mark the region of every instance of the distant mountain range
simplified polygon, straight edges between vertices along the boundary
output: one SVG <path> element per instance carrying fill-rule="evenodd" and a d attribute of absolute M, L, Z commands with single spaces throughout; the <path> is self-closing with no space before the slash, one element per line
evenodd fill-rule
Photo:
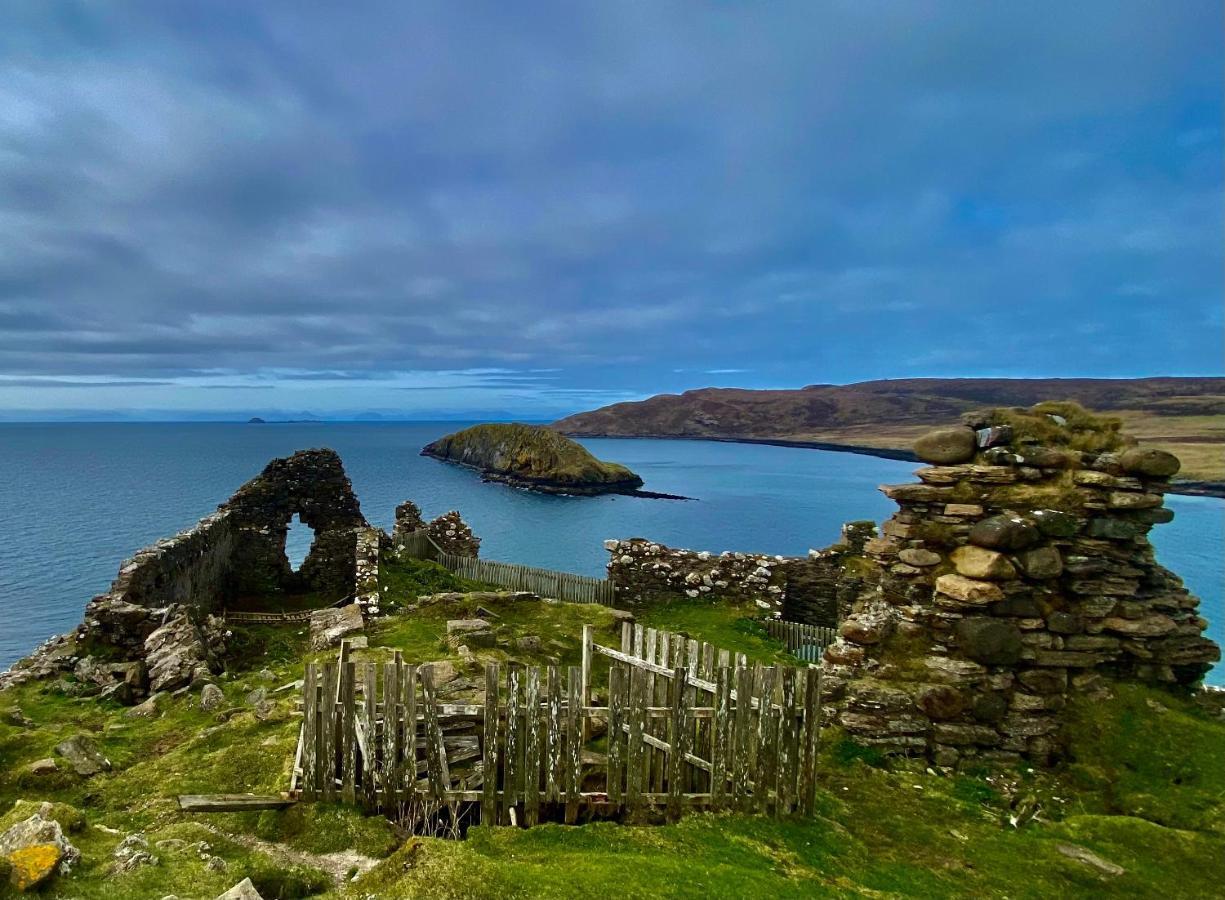
<path fill-rule="evenodd" d="M 871 381 L 845 385 L 816 384 L 793 390 L 760 390 L 717 388 L 691 390 L 679 395 L 663 394 L 642 401 L 620 403 L 563 418 L 553 426 L 570 436 L 671 437 L 799 443 L 865 451 L 904 451 L 927 426 L 955 421 L 964 412 L 985 406 L 1027 406 L 1046 400 L 1074 400 L 1091 409 L 1120 415 L 1137 438 L 1170 448 L 1184 459 L 1184 476 L 1198 480 L 1225 480 L 1225 377 L 1158 377 L 1134 379 L 904 379 Z"/>

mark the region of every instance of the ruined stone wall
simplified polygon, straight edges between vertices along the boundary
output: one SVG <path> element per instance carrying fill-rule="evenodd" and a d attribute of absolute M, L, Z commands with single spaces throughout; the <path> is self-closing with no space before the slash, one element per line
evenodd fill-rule
<path fill-rule="evenodd" d="M 380 611 L 379 560 L 380 552 L 386 537 L 378 528 L 371 528 L 358 529 L 356 538 L 354 599 L 363 613 L 377 615 Z"/>
<path fill-rule="evenodd" d="M 92 599 L 86 608 L 84 626 L 87 633 L 107 636 L 115 645 L 140 648 L 146 637 L 160 624 L 160 620 L 149 615 L 150 610 L 179 605 L 207 613 L 215 608 L 226 584 L 235 542 L 235 531 L 229 512 L 222 511 L 206 517 L 189 529 L 144 548 L 123 563 L 109 591 Z"/>
<path fill-rule="evenodd" d="M 727 551 L 721 554 L 672 548 L 640 538 L 604 542 L 611 555 L 607 568 L 619 601 L 635 604 L 680 594 L 695 598 L 699 596 L 753 600 L 759 607 L 776 612 L 782 608 L 785 557 Z"/>
<path fill-rule="evenodd" d="M 476 537 L 472 530 L 462 519 L 458 511 L 453 510 L 427 523 L 425 527 L 434 544 L 445 552 L 468 557 L 479 557 L 480 538 Z"/>
<path fill-rule="evenodd" d="M 1168 453 L 1125 447 L 1098 452 L 1018 443 L 1009 428 L 980 423 L 981 427 L 944 428 L 915 445 L 920 457 L 938 464 L 918 470 L 920 482 L 881 488 L 901 508 L 864 549 L 873 566 L 841 630 L 841 640 L 824 651 L 823 663 L 838 722 L 856 739 L 888 749 L 928 753 L 938 765 L 953 765 L 966 758 L 1048 760 L 1060 754 L 1060 713 L 1071 695 L 1104 689 L 1111 678 L 1178 684 L 1195 684 L 1219 656 L 1219 647 L 1202 635 L 1207 623 L 1197 613 L 1199 600 L 1184 589 L 1180 580 L 1157 563 L 1146 533 L 1154 526 L 1174 516 L 1163 504 L 1162 490 L 1179 465 Z M 1044 417 L 1063 427 L 1063 416 Z"/>

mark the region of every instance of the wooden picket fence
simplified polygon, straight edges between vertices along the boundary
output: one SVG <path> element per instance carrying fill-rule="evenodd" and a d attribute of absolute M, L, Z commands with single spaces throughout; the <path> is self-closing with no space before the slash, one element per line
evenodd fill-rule
<path fill-rule="evenodd" d="M 818 662 L 825 648 L 836 641 L 840 635 L 837 628 L 780 620 L 764 620 L 765 629 L 771 637 L 784 643 L 788 651 L 799 658 L 809 662 Z"/>
<path fill-rule="evenodd" d="M 398 653 L 390 664 L 353 663 L 344 644 L 339 661 L 308 665 L 303 688 L 303 722 L 289 795 L 304 800 L 338 800 L 395 817 L 406 808 L 475 807 L 482 822 L 531 825 L 553 819 L 572 823 L 591 815 L 624 815 L 633 821 L 650 821 L 661 811 L 673 820 L 685 809 L 735 809 L 783 814 L 814 809 L 820 720 L 820 672 L 817 668 L 762 667 L 675 634 L 626 628 L 620 650 L 595 644 L 589 627 L 584 629 L 582 667 L 486 665 L 484 701 L 473 705 L 441 701 L 431 665 L 406 665 Z M 592 665 L 599 656 L 608 658 L 606 705 L 595 705 L 591 691 Z M 587 750 L 588 740 L 604 735 L 606 752 Z"/>
<path fill-rule="evenodd" d="M 397 538 L 400 552 L 414 558 L 434 560 L 452 572 L 462 577 L 516 591 L 526 591 L 572 603 L 614 605 L 614 584 L 609 580 L 523 565 L 458 555 L 442 550 L 430 537 L 427 530 L 419 529 Z"/>

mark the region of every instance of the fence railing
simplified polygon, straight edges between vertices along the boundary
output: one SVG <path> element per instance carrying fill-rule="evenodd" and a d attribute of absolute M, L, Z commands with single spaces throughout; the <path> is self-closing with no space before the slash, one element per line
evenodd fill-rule
<path fill-rule="evenodd" d="M 462 577 L 495 585 L 512 590 L 526 591 L 574 603 L 614 605 L 614 585 L 610 580 L 515 564 L 439 552 L 437 559 L 443 566 Z"/>
<path fill-rule="evenodd" d="M 354 663 L 343 645 L 340 661 L 308 664 L 303 687 L 304 718 L 290 794 L 304 800 L 339 800 L 391 815 L 413 803 L 430 808 L 465 803 L 479 807 L 482 822 L 529 825 L 555 818 L 574 823 L 582 812 L 621 813 L 643 821 L 657 810 L 674 819 L 685 809 L 735 809 L 783 814 L 814 809 L 820 720 L 820 670 L 812 668 L 731 665 L 730 654 L 678 636 L 655 632 L 655 661 L 633 654 L 640 628 L 629 632 L 627 652 L 595 644 L 586 628 L 582 668 L 486 664 L 483 703 L 441 703 L 431 665 L 406 665 L 398 653 L 390 664 Z M 597 654 L 610 658 L 605 705 L 592 705 L 591 666 Z M 606 737 L 606 750 L 598 754 L 586 745 L 596 736 Z"/>
<path fill-rule="evenodd" d="M 528 591 L 540 595 L 575 603 L 599 604 L 607 606 L 615 605 L 614 584 L 609 580 L 540 568 L 459 555 L 445 551 L 434 542 L 426 529 L 419 529 L 397 537 L 397 549 L 410 557 L 435 560 L 449 570 L 463 577 L 512 590 Z"/>
<path fill-rule="evenodd" d="M 222 610 L 222 618 L 227 622 L 241 624 L 272 624 L 303 623 L 309 621 L 313 612 L 323 609 L 332 609 L 345 605 L 354 599 L 353 595 L 349 595 L 324 607 L 292 611 L 276 612 L 255 612 Z"/>
<path fill-rule="evenodd" d="M 840 635 L 837 628 L 780 620 L 763 620 L 767 632 L 771 637 L 784 643 L 788 651 L 799 658 L 809 662 L 818 662 L 825 648 L 836 641 Z"/>

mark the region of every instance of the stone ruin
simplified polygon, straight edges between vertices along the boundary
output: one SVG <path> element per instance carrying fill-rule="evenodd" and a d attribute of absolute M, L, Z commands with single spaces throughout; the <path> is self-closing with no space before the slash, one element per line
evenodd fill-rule
<path fill-rule="evenodd" d="M 836 643 L 826 649 L 822 662 L 833 719 L 858 741 L 892 751 L 927 754 L 936 764 L 952 766 L 965 759 L 1050 761 L 1060 755 L 1060 714 L 1071 696 L 1105 690 L 1110 678 L 1194 686 L 1221 655 L 1218 646 L 1202 634 L 1208 624 L 1178 577 L 1158 564 L 1146 534 L 1154 525 L 1170 521 L 1174 514 L 1163 506 L 1163 492 L 1180 463 L 1167 452 L 1130 446 L 1114 425 L 1063 404 L 1040 405 L 1031 411 L 1000 411 L 968 417 L 967 424 L 934 430 L 915 443 L 918 456 L 932 465 L 918 470 L 919 482 L 881 488 L 901 508 L 863 548 L 866 576 Z"/>
<path fill-rule="evenodd" d="M 458 511 L 452 510 L 427 523 L 422 517 L 419 507 L 409 499 L 396 507 L 394 525 L 391 544 L 398 552 L 404 548 L 409 535 L 424 530 L 435 546 L 442 550 L 459 556 L 478 557 L 481 540 L 463 520 Z"/>

